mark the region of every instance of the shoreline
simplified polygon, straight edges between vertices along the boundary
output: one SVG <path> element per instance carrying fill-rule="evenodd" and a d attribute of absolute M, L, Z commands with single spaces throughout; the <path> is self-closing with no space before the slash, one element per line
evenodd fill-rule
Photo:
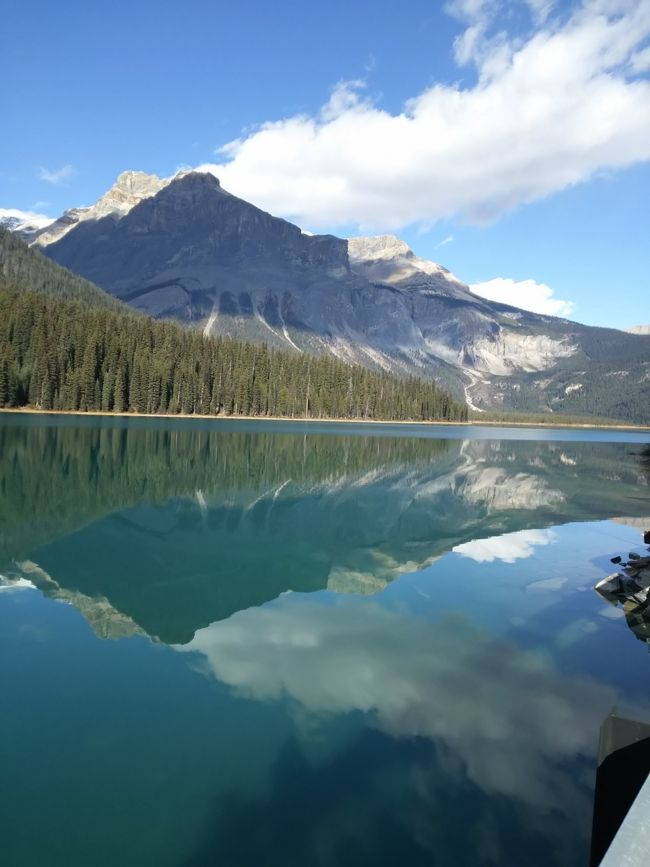
<path fill-rule="evenodd" d="M 74 410 L 43 410 L 30 407 L 0 407 L 0 413 L 91 417 L 163 419 L 183 419 L 231 421 L 271 421 L 284 422 L 386 425 L 419 425 L 481 427 L 524 427 L 545 429 L 550 428 L 565 428 L 581 430 L 612 430 L 650 432 L 650 425 L 618 424 L 597 424 L 564 422 L 558 421 L 551 424 L 538 422 L 502 421 L 486 421 L 406 420 L 331 418 L 316 418 L 273 416 L 223 415 L 171 413 L 151 414 L 147 413 L 103 411 L 97 410 L 88 411 Z"/>

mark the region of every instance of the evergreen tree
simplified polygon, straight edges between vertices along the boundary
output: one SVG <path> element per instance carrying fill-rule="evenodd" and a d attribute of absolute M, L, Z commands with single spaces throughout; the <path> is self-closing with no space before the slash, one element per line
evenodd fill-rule
<path fill-rule="evenodd" d="M 0 404 L 11 406 L 31 405 L 41 409 L 96 410 L 147 413 L 165 412 L 195 414 L 277 415 L 291 417 L 327 417 L 425 420 L 432 418 L 464 420 L 468 411 L 430 381 L 398 377 L 349 365 L 330 357 L 304 356 L 230 339 L 213 339 L 177 326 L 39 293 L 19 292 L 8 287 L 0 289 Z"/>

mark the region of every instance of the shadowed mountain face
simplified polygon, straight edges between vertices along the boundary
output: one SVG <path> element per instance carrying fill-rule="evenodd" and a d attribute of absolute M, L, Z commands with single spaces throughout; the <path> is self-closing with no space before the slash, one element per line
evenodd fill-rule
<path fill-rule="evenodd" d="M 346 241 L 330 236 L 306 236 L 296 226 L 272 216 L 225 192 L 212 175 L 191 173 L 174 180 L 154 196 L 144 199 L 125 215 L 110 215 L 97 220 L 87 220 L 44 249 L 48 256 L 85 275 L 109 292 L 156 316 L 166 316 L 201 324 L 212 318 L 210 330 L 216 333 L 222 327 L 219 318 L 251 320 L 277 342 L 291 346 L 282 329 L 292 326 L 306 331 L 317 324 L 318 316 L 333 316 L 344 295 L 363 288 L 366 284 L 349 270 Z M 234 322 L 225 327 L 247 329 L 247 322 Z M 314 301 L 313 309 L 303 309 L 306 298 Z M 325 309 L 317 310 L 315 302 L 319 300 Z"/>
<path fill-rule="evenodd" d="M 551 317 L 541 316 L 481 299 L 441 266 L 419 259 L 393 235 L 347 241 L 331 236 L 308 236 L 289 222 L 274 217 L 223 190 L 212 174 L 188 173 L 167 181 L 127 172 L 96 206 L 53 223 L 36 241 L 48 256 L 151 315 L 178 319 L 212 333 L 242 337 L 300 351 L 327 352 L 363 365 L 436 378 L 475 408 L 510 408 L 608 415 L 642 422 L 647 419 L 647 394 L 650 377 L 650 337 L 588 327 Z"/>
<path fill-rule="evenodd" d="M 417 571 L 452 549 L 479 560 L 503 556 L 509 562 L 548 542 L 544 528 L 565 522 L 647 514 L 647 480 L 638 445 L 423 439 L 364 436 L 305 435 L 296 427 L 277 435 L 258 425 L 241 431 L 211 429 L 203 423 L 176 426 L 161 422 L 132 427 L 129 423 L 46 426 L 14 421 L 0 425 L 2 507 L 0 569 L 11 581 L 28 580 L 47 595 L 74 604 L 104 638 L 145 632 L 167 643 L 188 643 L 198 629 L 291 591 L 309 592 L 321 589 L 366 594 L 378 592 L 402 573 Z"/>

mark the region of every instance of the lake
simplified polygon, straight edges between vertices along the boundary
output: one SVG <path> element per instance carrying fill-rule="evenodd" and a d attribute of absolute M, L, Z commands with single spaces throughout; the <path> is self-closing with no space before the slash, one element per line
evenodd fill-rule
<path fill-rule="evenodd" d="M 397 865 L 586 865 L 588 857 L 599 728 L 612 709 L 649 714 L 648 645 L 629 628 L 622 610 L 606 604 L 592 587 L 613 569 L 609 557 L 642 549 L 641 529 L 650 528 L 650 433 L 548 429 L 94 418 L 0 415 L 0 837 L 5 867 L 202 867 L 337 867 Z"/>

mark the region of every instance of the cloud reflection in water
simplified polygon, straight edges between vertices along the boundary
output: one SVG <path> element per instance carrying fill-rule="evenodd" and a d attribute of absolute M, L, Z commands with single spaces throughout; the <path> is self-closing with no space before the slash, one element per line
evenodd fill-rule
<path fill-rule="evenodd" d="M 358 599 L 337 600 L 332 604 L 290 593 L 274 604 L 237 613 L 229 619 L 198 631 L 193 641 L 177 650 L 203 654 L 208 671 L 243 695 L 263 702 L 288 698 L 297 703 L 301 712 L 324 716 L 360 711 L 370 715 L 371 725 L 396 738 L 424 737 L 440 742 L 461 759 L 466 776 L 484 791 L 513 797 L 536 807 L 550 809 L 562 801 L 557 789 L 578 787 L 568 766 L 572 760 L 595 754 L 599 725 L 616 700 L 616 690 L 582 675 L 559 672 L 546 657 L 484 632 L 459 615 L 436 623 Z"/>
<path fill-rule="evenodd" d="M 544 546 L 554 543 L 557 537 L 553 530 L 547 529 L 523 530 L 483 539 L 477 539 L 453 547 L 452 551 L 464 557 L 468 557 L 477 562 L 493 562 L 497 560 L 507 563 L 512 563 L 519 559 L 525 559 L 532 555 L 536 546 Z"/>

